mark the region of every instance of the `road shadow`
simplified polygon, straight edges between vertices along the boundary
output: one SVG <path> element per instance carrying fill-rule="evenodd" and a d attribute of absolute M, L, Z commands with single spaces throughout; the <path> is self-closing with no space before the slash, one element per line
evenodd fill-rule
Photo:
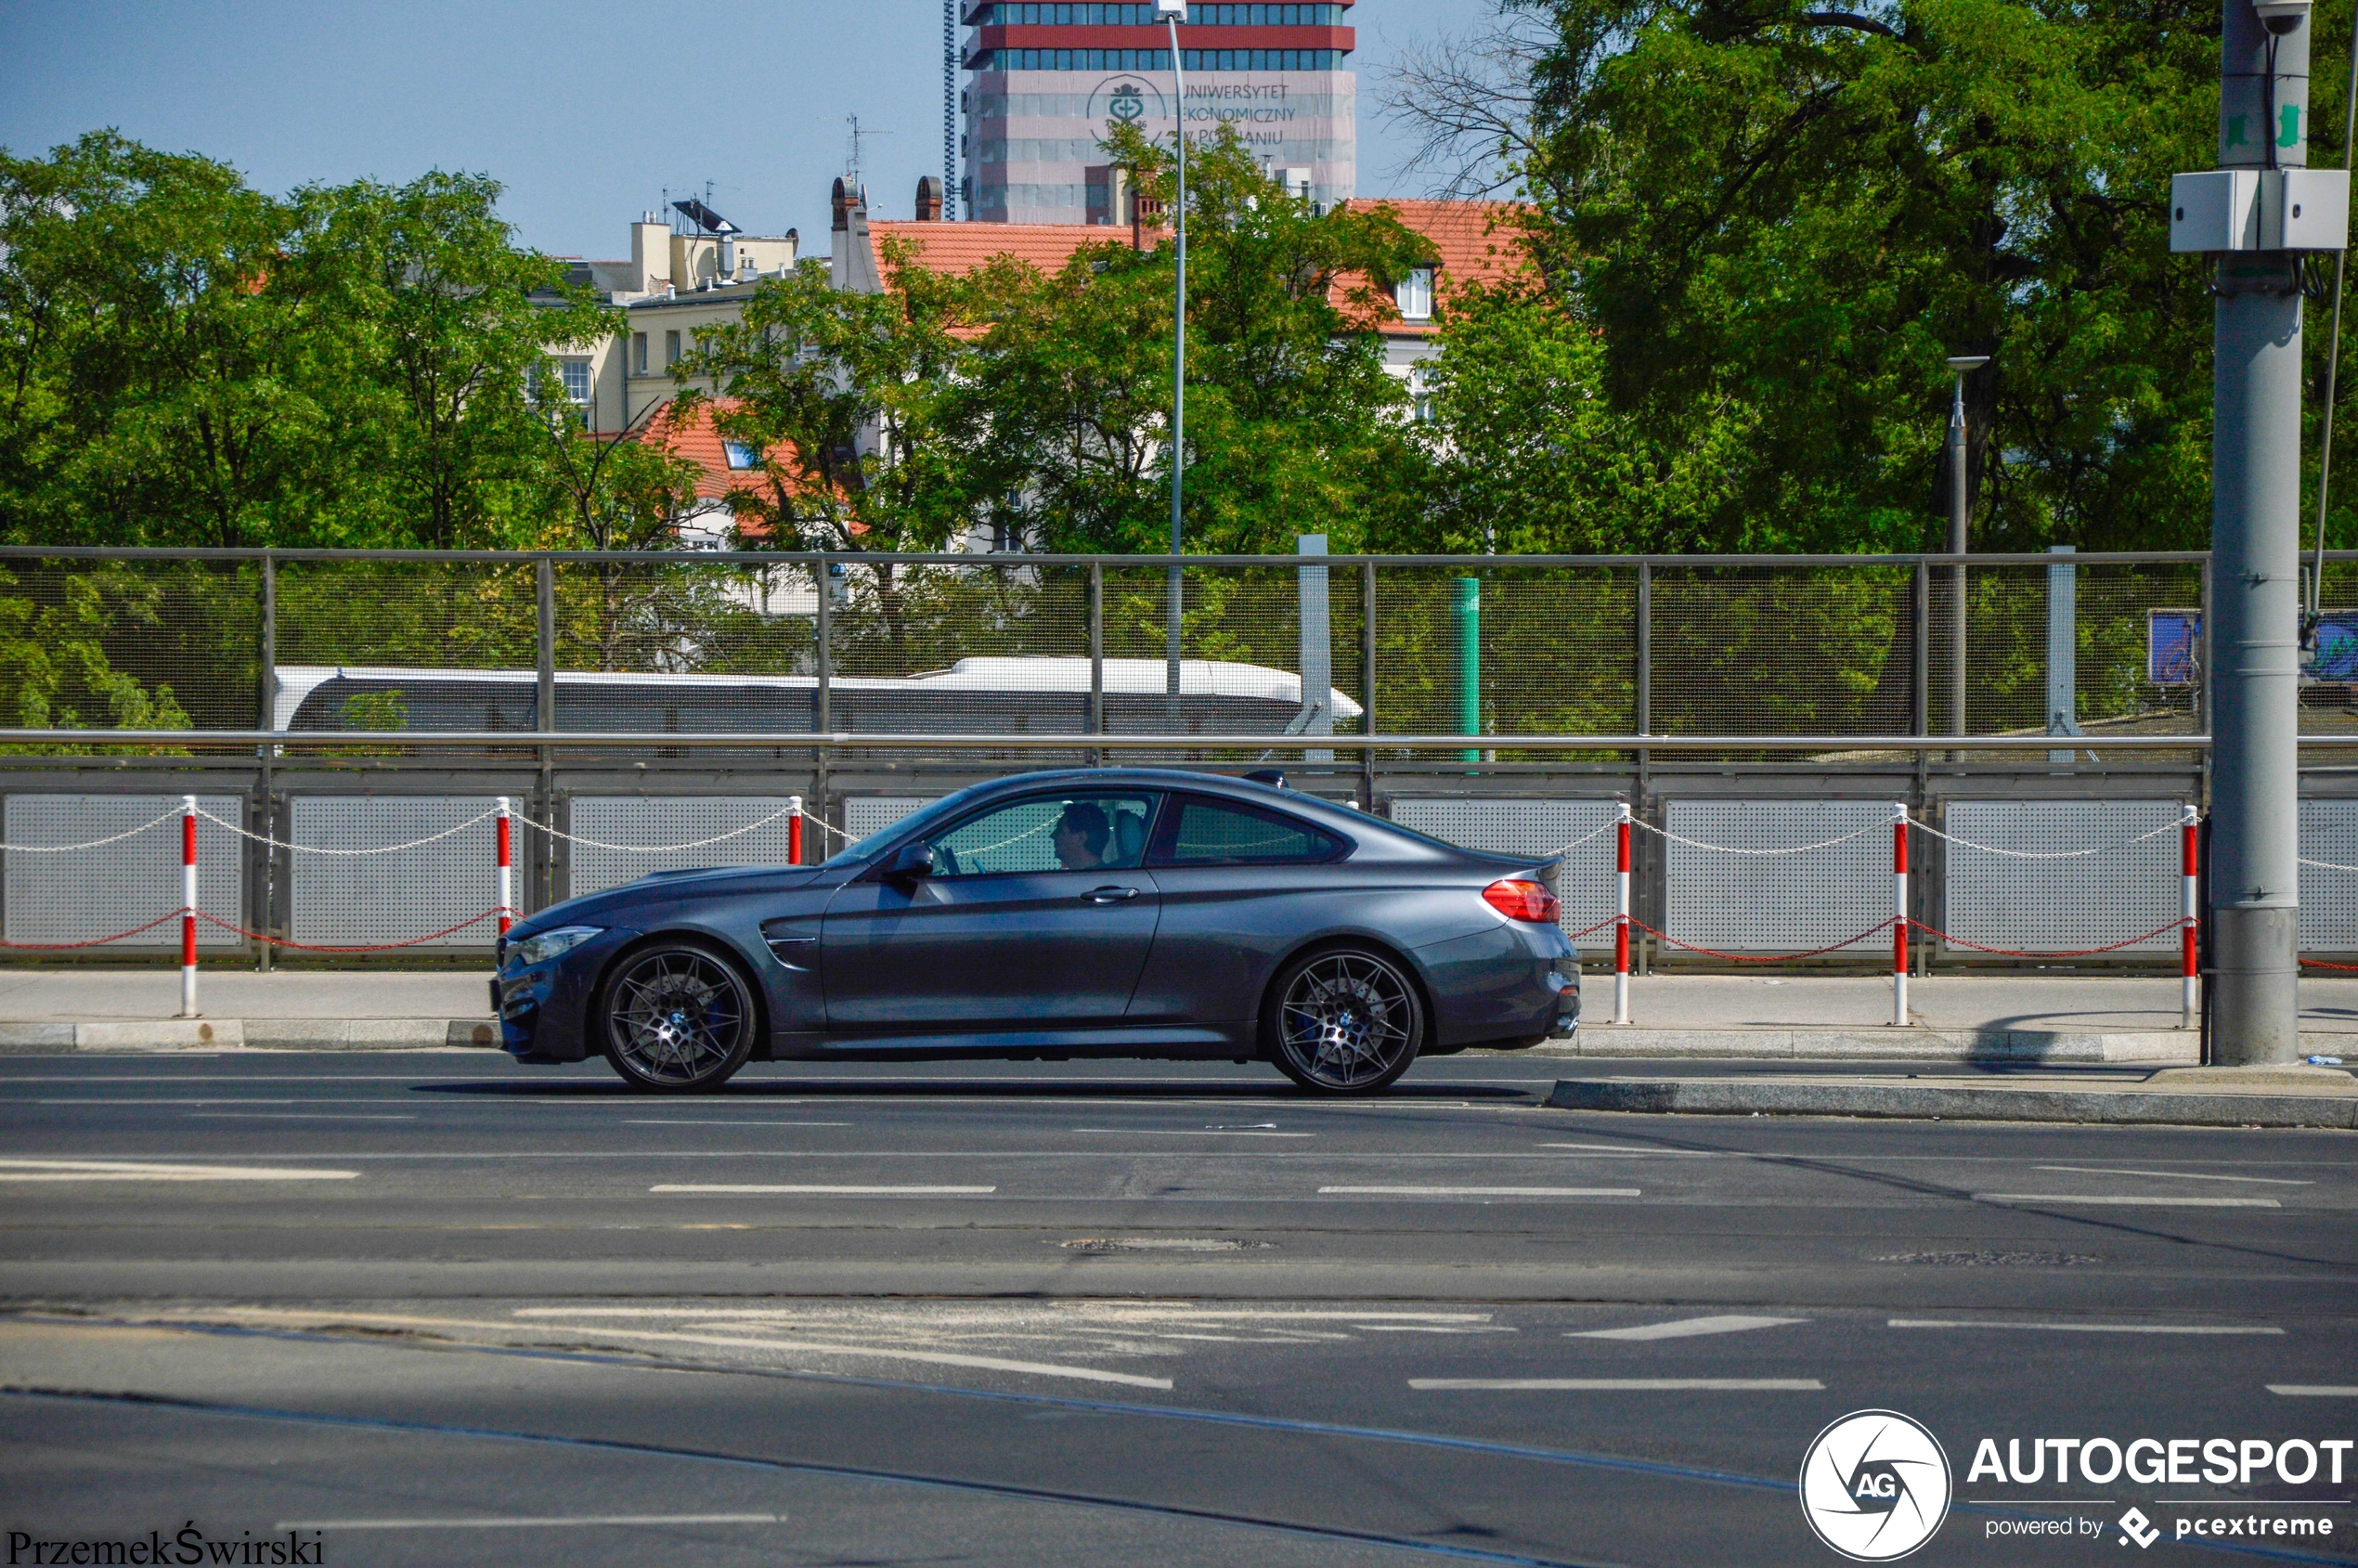
<path fill-rule="evenodd" d="M 1393 1104 L 1480 1101 L 1535 1103 L 1541 1097 L 1536 1090 L 1493 1085 L 1443 1083 L 1393 1086 L 1373 1096 L 1347 1098 L 1309 1094 L 1286 1082 L 1242 1083 L 1187 1080 L 1104 1081 L 986 1079 L 871 1079 L 794 1078 L 732 1082 L 715 1090 L 684 1096 L 637 1090 L 619 1082 L 447 1082 L 410 1085 L 409 1093 L 517 1099 L 627 1100 L 652 1105 L 674 1098 L 706 1102 L 732 1099 L 813 1098 L 1029 1097 L 1080 1100 L 1151 1098 L 1260 1100 L 1289 1097 L 1307 1105 Z"/>

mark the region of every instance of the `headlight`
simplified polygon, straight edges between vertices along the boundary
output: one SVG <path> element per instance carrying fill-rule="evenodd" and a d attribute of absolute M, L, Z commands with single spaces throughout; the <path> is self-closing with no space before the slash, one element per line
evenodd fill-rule
<path fill-rule="evenodd" d="M 555 957 L 602 933 L 602 928 L 584 927 L 564 927 L 536 934 L 513 944 L 512 951 L 520 965 L 530 966 Z"/>

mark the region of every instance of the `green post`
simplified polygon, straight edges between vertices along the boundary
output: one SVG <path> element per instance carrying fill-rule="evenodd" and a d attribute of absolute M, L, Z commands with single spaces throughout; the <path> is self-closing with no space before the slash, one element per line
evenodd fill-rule
<path fill-rule="evenodd" d="M 1455 638 L 1458 681 L 1458 732 L 1471 736 L 1482 732 L 1480 628 L 1481 580 L 1477 577 L 1455 578 L 1451 616 Z M 1478 763 L 1482 754 L 1478 747 L 1462 751 L 1461 759 Z"/>

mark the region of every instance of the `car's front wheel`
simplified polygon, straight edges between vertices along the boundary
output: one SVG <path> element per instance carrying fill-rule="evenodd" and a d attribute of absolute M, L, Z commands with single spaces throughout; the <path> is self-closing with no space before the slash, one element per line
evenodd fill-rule
<path fill-rule="evenodd" d="M 734 965 L 703 946 L 678 943 L 652 946 L 628 955 L 610 977 L 600 999 L 606 1056 L 617 1072 L 633 1086 L 651 1090 L 690 1092 L 717 1088 L 747 1060 L 756 1034 L 756 1016 L 749 984 Z"/>
<path fill-rule="evenodd" d="M 1412 1064 L 1424 1042 L 1427 1025 L 1419 991 L 1393 958 L 1367 949 L 1349 947 L 1315 952 L 1289 964 L 1272 987 L 1263 1025 L 1276 1065 L 1303 1089 L 1328 1095 L 1370 1094 L 1390 1085 Z"/>

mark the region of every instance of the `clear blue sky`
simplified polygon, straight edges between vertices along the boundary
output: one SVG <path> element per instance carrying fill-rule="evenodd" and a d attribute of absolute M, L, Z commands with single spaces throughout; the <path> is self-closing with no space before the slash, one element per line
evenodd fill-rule
<path fill-rule="evenodd" d="M 554 253 L 627 255 L 627 224 L 640 212 L 712 183 L 714 207 L 754 233 L 800 227 L 807 246 L 824 243 L 828 183 L 845 165 L 849 114 L 862 118 L 866 180 L 880 216 L 906 216 L 917 176 L 940 168 L 940 9 L 939 0 L 710 0 L 684 5 L 456 0 L 0 0 L 1 146 L 28 156 L 104 125 L 161 149 L 199 151 L 235 165 L 266 191 L 365 176 L 400 183 L 434 167 L 487 172 L 508 188 L 503 209 L 525 242 Z M 1401 153 L 1375 121 L 1375 93 L 1393 51 L 1412 40 L 1462 28 L 1489 14 L 1489 0 L 1362 0 L 1353 8 L 1359 44 L 1361 195 L 1420 194 L 1422 176 L 1391 177 Z"/>

